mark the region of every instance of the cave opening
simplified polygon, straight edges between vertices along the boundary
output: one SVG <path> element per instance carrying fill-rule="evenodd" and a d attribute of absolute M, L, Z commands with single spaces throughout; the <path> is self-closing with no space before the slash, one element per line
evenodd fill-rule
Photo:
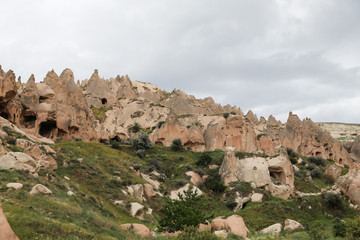
<path fill-rule="evenodd" d="M 318 157 L 322 157 L 322 153 L 318 151 L 314 154 Z"/>
<path fill-rule="evenodd" d="M 56 121 L 52 120 L 48 120 L 48 121 L 40 123 L 39 134 L 44 137 L 49 138 L 53 137 L 53 133 L 57 128 Z"/>
<path fill-rule="evenodd" d="M 34 128 L 35 126 L 35 124 L 37 117 L 33 115 L 27 115 L 29 116 L 24 116 L 22 122 L 21 121 L 22 125 L 23 125 L 27 128 Z"/>
<path fill-rule="evenodd" d="M 121 142 L 121 138 L 118 136 L 116 136 L 112 138 L 111 137 L 110 142 L 119 142 L 120 143 Z"/>
<path fill-rule="evenodd" d="M 9 119 L 9 114 L 5 112 L 1 112 L 0 115 L 2 117 L 6 119 Z"/>
<path fill-rule="evenodd" d="M 284 172 L 282 168 L 276 167 L 270 167 L 268 168 L 270 175 L 270 177 L 279 181 L 284 184 L 286 183 L 286 177 Z"/>
<path fill-rule="evenodd" d="M 101 101 L 103 105 L 107 104 L 107 99 L 106 98 L 102 98 Z"/>

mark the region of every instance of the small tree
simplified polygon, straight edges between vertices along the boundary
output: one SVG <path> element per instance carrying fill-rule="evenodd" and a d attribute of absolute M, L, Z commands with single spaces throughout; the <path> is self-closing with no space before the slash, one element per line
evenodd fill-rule
<path fill-rule="evenodd" d="M 174 151 L 179 151 L 183 149 L 182 143 L 181 139 L 176 139 L 172 141 L 171 149 Z"/>
<path fill-rule="evenodd" d="M 142 149 L 144 150 L 153 148 L 153 145 L 149 139 L 148 134 L 148 133 L 144 131 L 140 131 L 137 138 L 132 138 L 130 141 L 132 146 L 136 148 L 138 150 Z"/>
<path fill-rule="evenodd" d="M 195 191 L 194 193 L 190 190 L 184 192 L 184 196 L 179 193 L 179 200 L 172 200 L 168 197 L 164 197 L 166 202 L 164 206 L 160 211 L 163 215 L 159 222 L 161 230 L 170 232 L 174 232 L 179 230 L 183 230 L 187 226 L 193 226 L 197 227 L 201 223 L 203 223 L 206 219 L 204 213 L 200 208 L 198 203 L 199 203 L 200 198 L 196 196 L 197 194 Z"/>

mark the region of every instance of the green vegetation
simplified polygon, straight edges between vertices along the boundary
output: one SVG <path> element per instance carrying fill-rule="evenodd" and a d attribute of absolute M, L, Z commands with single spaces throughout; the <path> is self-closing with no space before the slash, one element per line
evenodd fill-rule
<path fill-rule="evenodd" d="M 163 231 L 173 232 L 181 230 L 184 230 L 185 227 L 190 226 L 198 227 L 200 223 L 204 223 L 206 219 L 204 212 L 199 208 L 199 204 L 200 198 L 195 196 L 198 194 L 191 191 L 185 191 L 183 197 L 180 193 L 178 196 L 180 200 L 172 200 L 166 197 L 165 199 L 166 203 L 165 204 L 160 211 L 163 216 L 159 221 L 160 227 Z"/>
<path fill-rule="evenodd" d="M 104 121 L 106 117 L 105 113 L 109 110 L 109 107 L 105 106 L 102 106 L 99 108 L 96 107 L 91 105 L 90 108 L 93 112 L 95 117 L 101 122 L 103 122 Z"/>
<path fill-rule="evenodd" d="M 172 141 L 171 149 L 174 151 L 180 151 L 184 148 L 183 147 L 181 139 L 176 139 Z"/>
<path fill-rule="evenodd" d="M 225 152 L 218 150 L 209 152 L 173 151 L 171 147 L 155 146 L 150 147 L 147 133 L 140 132 L 132 145 L 123 145 L 115 140 L 105 143 L 74 141 L 61 141 L 51 146 L 57 151 L 54 157 L 58 164 L 58 171 L 41 170 L 37 179 L 27 173 L 19 171 L 0 170 L 0 200 L 11 226 L 20 239 L 141 239 L 132 232 L 121 230 L 119 226 L 124 223 L 142 223 L 154 230 L 162 222 L 165 229 L 170 229 L 167 223 L 175 224 L 174 230 L 180 226 L 185 232 L 175 237 L 158 237 L 154 239 L 218 239 L 208 232 L 197 233 L 194 227 L 184 227 L 184 225 L 196 225 L 205 219 L 211 220 L 218 216 L 227 217 L 235 213 L 242 216 L 251 233 L 250 239 L 308 239 L 326 235 L 329 240 L 344 237 L 357 240 L 359 231 L 359 211 L 349 208 L 348 202 L 340 195 L 325 193 L 319 196 L 298 197 L 285 200 L 273 197 L 265 190 L 252 188 L 250 183 L 245 182 L 233 183 L 227 188 L 223 184 L 217 170 L 208 169 L 208 164 L 216 164 L 220 166 Z M 206 182 L 198 186 L 204 194 L 199 197 L 185 196 L 183 200 L 189 197 L 190 201 L 174 201 L 158 196 L 148 198 L 142 204 L 147 208 L 153 208 L 153 216 L 147 215 L 142 221 L 129 215 L 129 202 L 138 201 L 133 197 L 125 196 L 122 190 L 131 185 L 146 182 L 133 171 L 138 170 L 149 175 L 156 170 L 159 174 L 156 178 L 161 184 L 159 191 L 166 196 L 173 190 L 191 182 L 185 174 L 190 169 L 201 175 L 208 175 Z M 295 178 L 295 188 L 303 192 L 320 192 L 322 188 L 328 188 L 333 184 L 323 177 L 311 180 L 306 177 L 306 172 L 310 170 L 305 165 L 324 171 L 324 166 L 310 162 L 306 157 L 301 157 L 305 164 L 296 164 L 300 169 Z M 295 232 L 285 232 L 275 238 L 258 234 L 256 232 L 275 223 L 284 223 L 287 218 L 294 219 L 306 226 L 306 230 Z M 264 193 L 263 203 L 249 202 L 240 210 L 234 213 L 236 191 L 242 198 L 253 191 Z M 40 183 L 44 185 L 54 193 L 49 196 L 32 196 L 28 193 L 34 185 Z M 167 206 L 168 210 L 174 208 L 188 213 L 176 223 L 169 220 L 172 213 L 166 210 L 160 211 Z M 25 185 L 20 191 L 6 188 L 7 182 L 19 182 Z M 124 206 L 115 206 L 114 200 L 125 200 Z M 50 171 L 55 177 L 50 181 L 46 176 Z M 240 156 L 253 156 L 248 153 L 239 152 Z M 13 137 L 19 135 L 6 129 Z M 74 191 L 74 195 L 68 196 L 67 191 Z M 238 239 L 230 235 L 227 239 Z M 14 143 L 14 139 L 9 139 L 10 143 Z M 65 176 L 71 179 L 66 181 Z M 188 216 L 191 220 L 185 220 Z"/>

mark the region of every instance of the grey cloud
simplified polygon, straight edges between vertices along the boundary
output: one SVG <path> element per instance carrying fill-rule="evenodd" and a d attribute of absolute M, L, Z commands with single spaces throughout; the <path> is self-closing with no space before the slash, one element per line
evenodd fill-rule
<path fill-rule="evenodd" d="M 245 110 L 254 109 L 257 114 L 266 116 L 273 114 L 285 121 L 288 111 L 299 112 L 302 117 L 310 117 L 317 121 L 335 121 L 356 122 L 359 118 L 351 110 L 359 96 L 360 78 L 358 47 L 360 31 L 357 27 L 360 22 L 360 3 L 356 0 L 285 1 L 281 0 L 236 0 L 222 1 L 218 0 L 180 1 L 157 0 L 151 1 L 140 0 L 128 1 L 105 0 L 53 1 L 48 0 L 26 1 L 14 1 L 4 0 L 0 12 L 0 63 L 5 68 L 11 68 L 25 79 L 33 72 L 39 82 L 52 67 L 59 73 L 67 66 L 73 70 L 77 79 L 89 78 L 94 68 L 99 69 L 101 75 L 107 78 L 122 74 L 129 74 L 132 80 L 151 82 L 169 90 L 177 88 L 199 97 L 212 96 L 219 103 L 236 105 Z"/>

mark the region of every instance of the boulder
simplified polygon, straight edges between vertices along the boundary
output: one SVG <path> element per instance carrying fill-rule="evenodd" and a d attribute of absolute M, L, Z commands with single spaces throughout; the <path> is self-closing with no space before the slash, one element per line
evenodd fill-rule
<path fill-rule="evenodd" d="M 148 184 L 144 184 L 144 191 L 146 196 L 150 198 L 156 196 L 156 192 L 154 190 L 152 185 Z"/>
<path fill-rule="evenodd" d="M 214 234 L 218 237 L 222 239 L 226 239 L 228 235 L 228 232 L 225 230 L 216 230 L 218 231 L 214 231 Z"/>
<path fill-rule="evenodd" d="M 341 175 L 341 168 L 334 164 L 328 164 L 325 171 L 323 175 L 329 176 L 333 178 L 335 180 L 337 180 Z"/>
<path fill-rule="evenodd" d="M 227 225 L 226 220 L 221 218 L 222 217 L 218 217 L 214 219 L 213 219 L 211 223 L 211 228 L 216 231 L 224 229 L 226 229 Z"/>
<path fill-rule="evenodd" d="M 136 202 L 132 202 L 131 204 L 130 213 L 131 216 L 136 217 L 142 219 L 144 215 L 144 206 Z"/>
<path fill-rule="evenodd" d="M 249 231 L 245 224 L 243 219 L 241 216 L 237 215 L 232 215 L 226 219 L 226 225 L 229 230 L 230 228 L 230 232 L 237 235 L 242 236 L 245 240 L 247 237 L 247 233 L 249 233 Z"/>
<path fill-rule="evenodd" d="M 343 193 L 349 198 L 352 203 L 357 205 L 360 206 L 360 169 L 351 169 L 348 174 L 339 177 L 336 183 L 336 184 Z"/>
<path fill-rule="evenodd" d="M 260 231 L 260 232 L 264 234 L 277 235 L 281 233 L 282 228 L 282 224 L 278 223 L 274 224 Z"/>
<path fill-rule="evenodd" d="M 0 158 L 0 169 L 19 170 L 24 171 L 30 173 L 34 173 L 38 171 L 39 170 L 39 166 L 33 158 L 26 154 L 21 152 L 9 152 Z"/>
<path fill-rule="evenodd" d="M 304 229 L 303 225 L 298 222 L 294 220 L 288 219 L 285 220 L 284 230 L 289 230 L 291 231 L 300 229 Z"/>
<path fill-rule="evenodd" d="M 211 226 L 210 222 L 206 221 L 206 223 L 204 224 L 201 223 L 199 226 L 198 232 L 199 230 L 200 232 L 203 231 L 211 231 Z"/>
<path fill-rule="evenodd" d="M 44 195 L 48 195 L 52 194 L 52 191 L 48 189 L 48 188 L 41 184 L 39 184 L 35 185 L 32 189 L 31 188 L 30 195 L 40 195 L 38 194 Z"/>
<path fill-rule="evenodd" d="M 196 196 L 198 196 L 202 195 L 202 191 L 198 188 L 195 186 L 191 186 L 190 184 L 186 184 L 186 185 L 182 187 L 177 190 L 171 191 L 170 196 L 171 199 L 174 200 L 179 200 L 179 194 L 183 196 L 185 196 L 184 193 L 186 191 L 192 190 L 192 193 L 196 193 Z"/>
<path fill-rule="evenodd" d="M 23 186 L 23 184 L 19 183 L 9 183 L 5 186 L 8 188 L 14 188 L 16 190 L 20 190 Z"/>
<path fill-rule="evenodd" d="M 262 202 L 263 196 L 263 194 L 259 193 L 254 193 L 251 197 L 251 201 L 254 202 Z"/>
<path fill-rule="evenodd" d="M 19 240 L 19 239 L 16 235 L 11 228 L 11 227 L 8 222 L 3 210 L 1 203 L 0 206 L 0 239 L 5 240 Z"/>
<path fill-rule="evenodd" d="M 142 184 L 137 184 L 135 185 L 127 186 L 127 191 L 129 195 L 136 198 L 137 200 L 142 201 L 143 201 L 144 188 Z"/>
<path fill-rule="evenodd" d="M 194 172 L 195 171 L 189 171 L 185 173 L 187 176 L 191 177 L 190 181 L 195 185 L 197 185 L 201 183 L 203 183 L 203 179 L 202 178 L 199 174 Z"/>
<path fill-rule="evenodd" d="M 131 224 L 127 223 L 129 224 L 124 224 L 120 225 L 121 228 L 125 230 L 131 229 L 132 230 L 137 234 L 143 237 L 147 238 L 151 238 L 152 236 L 151 230 L 149 228 L 142 224 L 133 223 Z"/>

